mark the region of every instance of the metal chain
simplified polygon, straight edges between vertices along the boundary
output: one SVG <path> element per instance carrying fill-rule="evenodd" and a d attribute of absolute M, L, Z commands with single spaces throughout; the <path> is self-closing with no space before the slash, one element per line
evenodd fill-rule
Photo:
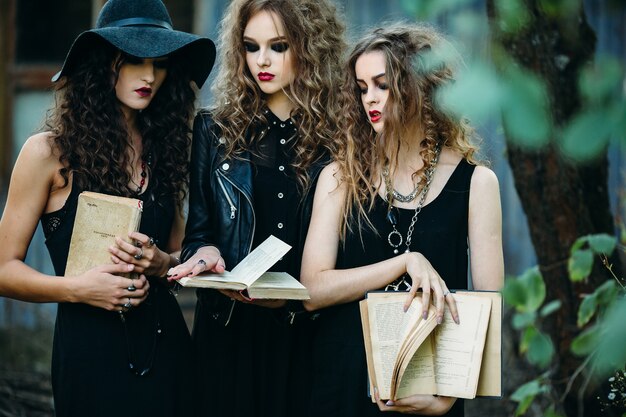
<path fill-rule="evenodd" d="M 435 150 L 435 155 L 432 162 L 425 175 L 426 179 L 426 183 L 423 188 L 420 197 L 420 199 L 416 208 L 410 224 L 407 231 L 406 244 L 406 253 L 410 252 L 410 245 L 415 224 L 416 224 L 417 218 L 422 208 L 424 203 L 431 183 L 433 178 L 435 169 L 437 164 L 441 149 L 438 145 Z"/>

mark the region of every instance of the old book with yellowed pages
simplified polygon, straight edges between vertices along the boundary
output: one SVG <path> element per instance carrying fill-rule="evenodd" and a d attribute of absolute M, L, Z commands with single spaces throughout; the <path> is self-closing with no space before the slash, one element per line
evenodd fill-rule
<path fill-rule="evenodd" d="M 371 393 L 376 386 L 381 399 L 395 400 L 418 394 L 439 395 L 470 399 L 479 396 L 501 397 L 501 333 L 502 301 L 500 293 L 487 291 L 459 291 L 453 293 L 459 313 L 460 324 L 455 324 L 446 306 L 442 325 L 437 325 L 435 309 L 431 304 L 427 320 L 421 317 L 422 306 L 421 297 L 415 297 L 407 313 L 402 310 L 407 293 L 397 292 L 369 292 L 365 300 L 360 302 L 360 307 Z"/>
<path fill-rule="evenodd" d="M 180 278 L 179 282 L 182 286 L 187 287 L 221 289 L 227 289 L 246 292 L 248 297 L 259 299 L 285 299 L 302 300 L 310 298 L 307 289 L 301 283 L 286 272 L 267 272 L 269 268 L 290 250 L 291 246 L 271 235 L 261 244 L 251 252 L 237 265 L 231 271 L 227 271 L 221 274 L 206 273 L 191 277 Z"/>
<path fill-rule="evenodd" d="M 82 274 L 95 266 L 112 263 L 111 255 L 107 249 L 114 244 L 116 235 L 129 242 L 128 234 L 139 229 L 142 214 L 143 204 L 141 200 L 86 191 L 81 193 L 78 198 L 77 212 L 74 224 L 66 266 L 65 275 L 69 276 Z"/>

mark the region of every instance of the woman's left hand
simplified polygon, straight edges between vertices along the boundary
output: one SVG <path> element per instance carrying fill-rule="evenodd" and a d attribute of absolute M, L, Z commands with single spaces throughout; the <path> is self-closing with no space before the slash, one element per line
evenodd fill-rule
<path fill-rule="evenodd" d="M 116 245 L 109 247 L 109 251 L 112 255 L 111 258 L 113 262 L 117 264 L 122 262 L 135 265 L 134 271 L 149 276 L 156 276 L 161 277 L 165 275 L 170 266 L 170 255 L 158 248 L 155 241 L 147 235 L 137 232 L 132 232 L 127 236 L 136 242 L 136 246 L 116 236 Z"/>
<path fill-rule="evenodd" d="M 404 414 L 425 415 L 434 415 L 432 416 L 442 415 L 448 412 L 457 398 L 431 395 L 416 395 L 392 401 L 383 402 L 379 397 L 377 389 L 374 389 L 375 399 L 380 410 L 384 412 L 399 412 Z"/>

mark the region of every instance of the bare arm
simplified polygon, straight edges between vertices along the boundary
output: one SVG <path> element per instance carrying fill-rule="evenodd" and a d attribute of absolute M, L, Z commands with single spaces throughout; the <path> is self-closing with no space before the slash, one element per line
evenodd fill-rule
<path fill-rule="evenodd" d="M 129 279 L 112 275 L 131 271 L 134 267 L 126 265 L 108 265 L 95 268 L 82 275 L 73 277 L 56 277 L 43 274 L 26 265 L 23 261 L 39 220 L 47 205 L 58 173 L 59 163 L 49 144 L 47 134 L 43 133 L 29 138 L 22 150 L 13 171 L 6 204 L 0 224 L 0 244 L 3 249 L 0 253 L 0 295 L 31 302 L 82 302 L 112 310 L 119 309 L 129 298 L 133 298 L 133 305 L 139 304 L 146 297 L 148 285 L 144 277 L 140 280 L 134 280 L 136 291 L 130 292 L 125 289 L 134 283 Z"/>
<path fill-rule="evenodd" d="M 502 216 L 498 181 L 493 171 L 485 167 L 477 166 L 472 177 L 470 193 L 468 227 L 470 254 L 470 260 L 473 288 L 479 290 L 499 290 L 503 287 L 504 273 L 504 267 L 502 243 Z"/>
<path fill-rule="evenodd" d="M 337 253 L 340 242 L 339 229 L 342 203 L 345 197 L 345 191 L 338 186 L 337 173 L 338 166 L 333 163 L 326 167 L 320 175 L 316 191 L 312 217 L 304 250 L 301 277 L 302 283 L 308 288 L 311 298 L 303 304 L 309 311 L 362 299 L 367 291 L 379 289 L 405 273 L 409 273 L 414 284 L 407 298 L 406 308 L 410 303 L 419 287 L 423 289 L 424 312 L 427 312 L 432 290 L 437 301 L 438 317 L 442 317 L 444 301 L 443 292 L 448 290 L 444 282 L 426 259 L 417 252 L 407 253 L 370 265 L 343 270 L 335 269 Z M 446 301 L 456 317 L 456 306 L 452 297 L 447 297 Z"/>

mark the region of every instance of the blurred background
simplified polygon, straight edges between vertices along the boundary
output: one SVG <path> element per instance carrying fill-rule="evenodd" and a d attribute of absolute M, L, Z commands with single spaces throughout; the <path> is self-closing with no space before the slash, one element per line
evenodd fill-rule
<path fill-rule="evenodd" d="M 501 50 L 520 45 L 519 38 L 536 37 L 537 50 L 550 41 L 545 35 L 554 32 L 552 44 L 561 42 L 556 38 L 569 30 L 557 24 L 542 34 L 534 23 L 546 10 L 569 11 L 570 16 L 584 16 L 590 32 L 582 34 L 578 26 L 573 29 L 581 42 L 595 38 L 587 59 L 608 63 L 603 68 L 613 66 L 617 72 L 609 86 L 591 86 L 590 90 L 608 89 L 614 100 L 623 104 L 624 96 L 623 64 L 626 60 L 626 7 L 622 1 L 598 0 L 575 1 L 485 0 L 335 0 L 345 18 L 349 40 L 371 27 L 392 20 L 428 20 L 446 33 L 466 60 L 469 75 L 459 82 L 460 89 L 448 97 L 452 102 L 465 104 L 457 109 L 468 114 L 483 140 L 481 152 L 499 178 L 503 212 L 504 255 L 507 278 L 520 276 L 538 263 L 544 274 L 549 266 L 542 257 L 540 232 L 531 233 L 529 225 L 541 228 L 540 219 L 528 221 L 529 211 L 543 204 L 541 199 L 526 198 L 518 189 L 525 184 L 521 179 L 544 175 L 543 168 L 527 156 L 544 155 L 556 140 L 565 151 L 565 158 L 583 166 L 602 166 L 602 178 L 596 178 L 594 171 L 587 171 L 604 189 L 611 218 L 609 230 L 597 230 L 617 237 L 617 245 L 623 252 L 626 176 L 625 165 L 626 147 L 623 137 L 610 130 L 597 139 L 592 135 L 608 125 L 600 118 L 574 131 L 563 128 L 581 106 L 577 105 L 567 115 L 546 121 L 542 113 L 533 115 L 532 110 L 555 103 L 555 91 L 560 91 L 564 102 L 571 102 L 568 91 L 551 88 L 555 80 L 547 77 L 542 84 L 533 82 L 542 77 L 541 58 L 522 50 L 511 50 L 511 57 L 538 77 L 522 78 L 519 84 L 493 83 L 499 70 L 519 65 L 503 62 Z M 24 141 L 41 127 L 47 110 L 52 104 L 50 77 L 59 70 L 71 43 L 78 33 L 92 27 L 103 0 L 72 1 L 0 0 L 0 205 L 3 209 L 12 167 Z M 28 304 L 0 297 L 0 416 L 52 416 L 49 379 L 50 355 L 56 306 L 51 304 Z M 176 28 L 217 39 L 217 26 L 228 0 L 164 0 Z M 468 415 L 512 415 L 518 402 L 507 397 L 526 379 L 515 329 L 504 342 L 506 372 L 505 399 L 499 402 L 483 400 L 468 405 Z M 52 274 L 52 267 L 43 242 L 43 235 L 39 229 L 29 249 L 26 262 L 41 271 Z M 191 327 L 196 296 L 191 291 L 181 290 L 178 299 Z M 575 49 L 560 55 L 553 49 L 544 51 L 556 67 L 568 65 L 576 54 Z M 208 105 L 212 76 L 201 91 L 198 105 Z M 545 19 L 550 24 L 558 23 L 557 15 L 566 20 L 569 15 L 556 13 Z M 625 127 L 619 119 L 626 116 L 622 110 L 616 110 L 617 126 Z M 538 96 L 551 96 L 543 100 L 532 95 L 533 86 L 540 86 Z M 551 357 L 553 368 L 559 364 L 558 349 L 555 357 Z M 599 70 L 594 78 L 606 80 L 607 75 Z M 559 294 L 548 286 L 548 293 L 557 299 Z M 505 89 L 514 97 L 510 103 L 506 101 Z M 598 143 L 577 153 L 585 143 Z M 587 409 L 587 416 L 600 411 Z M 561 207 L 576 212 L 578 207 Z M 574 186 L 572 193 L 583 192 Z M 559 412 L 569 415 L 566 407 Z"/>

